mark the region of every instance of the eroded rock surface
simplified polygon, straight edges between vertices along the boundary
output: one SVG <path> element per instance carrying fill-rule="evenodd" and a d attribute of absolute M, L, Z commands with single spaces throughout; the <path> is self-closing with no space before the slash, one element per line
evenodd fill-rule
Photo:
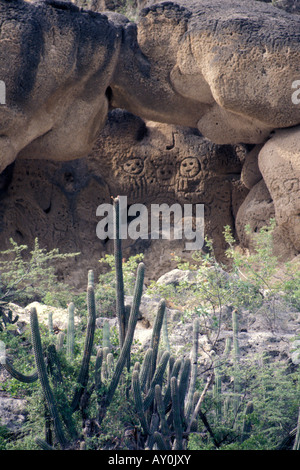
<path fill-rule="evenodd" d="M 122 53 L 112 82 L 113 104 L 126 109 L 144 118 L 198 128 L 203 135 L 216 143 L 229 144 L 241 142 L 254 143 L 263 143 L 274 128 L 290 127 L 300 122 L 300 109 L 291 102 L 292 83 L 300 77 L 298 69 L 300 49 L 299 42 L 300 20 L 298 15 L 292 15 L 269 4 L 252 0 L 243 3 L 238 0 L 212 1 L 179 0 L 157 4 L 143 10 L 137 28 L 137 41 L 142 54 L 137 49 L 134 30 L 131 25 L 122 44 Z"/>
<path fill-rule="evenodd" d="M 0 106 L 0 172 L 19 155 L 29 158 L 60 160 L 69 160 L 86 155 L 90 150 L 98 131 L 104 124 L 108 109 L 108 101 L 105 92 L 110 83 L 119 51 L 121 32 L 120 28 L 113 26 L 104 15 L 82 11 L 74 5 L 61 2 L 43 1 L 39 3 L 30 3 L 17 0 L 1 0 L 0 5 L 1 28 L 0 41 L 0 78 L 6 85 L 6 103 Z"/>
<path fill-rule="evenodd" d="M 202 137 L 197 130 L 143 121 L 130 113 L 115 109 L 110 114 L 106 126 L 99 135 L 93 150 L 88 158 L 61 163 L 17 159 L 2 197 L 0 242 L 3 249 L 9 247 L 9 237 L 20 243 L 31 246 L 35 237 L 49 249 L 57 247 L 63 252 L 82 252 L 81 256 L 60 271 L 60 276 L 85 285 L 87 268 L 95 268 L 97 273 L 101 266 L 98 261 L 104 254 L 113 252 L 113 240 L 100 240 L 96 235 L 96 226 L 101 219 L 95 215 L 98 205 L 112 202 L 110 197 L 120 195 L 127 196 L 128 207 L 135 203 L 144 204 L 151 216 L 151 204 L 195 204 L 205 204 L 205 233 L 214 239 L 216 254 L 221 257 L 225 246 L 222 233 L 225 224 L 233 228 L 237 211 L 248 191 L 240 182 L 240 174 L 246 151 L 244 146 L 219 146 Z M 185 250 L 186 240 L 151 240 L 150 234 L 148 240 L 123 240 L 124 257 L 144 252 L 148 276 L 156 277 L 176 266 L 172 253 L 188 258 L 193 254 Z"/>

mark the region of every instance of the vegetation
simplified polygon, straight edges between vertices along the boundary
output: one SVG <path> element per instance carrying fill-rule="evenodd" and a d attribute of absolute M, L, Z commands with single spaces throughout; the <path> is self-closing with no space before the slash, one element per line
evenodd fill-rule
<path fill-rule="evenodd" d="M 99 262 L 108 264 L 110 270 L 95 282 L 93 271 L 88 274 L 86 298 L 87 314 L 83 315 L 83 296 L 68 302 L 69 321 L 66 330 L 54 335 L 50 316 L 48 326 L 39 323 L 35 308 L 30 313 L 30 330 L 17 335 L 14 315 L 7 312 L 2 318 L 1 341 L 6 345 L 7 355 L 0 361 L 11 376 L 1 387 L 12 396 L 26 396 L 28 403 L 28 418 L 18 439 L 13 440 L 5 427 L 0 428 L 0 449 L 97 449 L 234 450 L 292 448 L 299 449 L 299 412 L 300 394 L 299 367 L 284 361 L 273 360 L 266 352 L 259 357 L 243 357 L 240 348 L 240 323 L 245 312 L 254 312 L 267 318 L 271 330 L 276 328 L 278 302 L 297 310 L 300 304 L 300 287 L 298 270 L 287 262 L 284 281 L 276 278 L 278 262 L 272 251 L 272 233 L 275 225 L 273 221 L 256 235 L 256 247 L 251 254 L 240 253 L 227 226 L 223 232 L 228 245 L 227 256 L 231 263 L 230 271 L 215 259 L 211 240 L 206 240 L 206 253 L 197 253 L 193 264 L 184 264 L 178 258 L 179 268 L 192 270 L 196 276 L 193 283 L 182 282 L 176 288 L 151 285 L 147 292 L 164 297 L 159 303 L 150 346 L 145 352 L 133 341 L 143 289 L 144 265 L 140 255 L 125 262 L 122 257 L 121 241 L 116 237 L 114 256 L 107 256 Z M 24 248 L 13 244 L 12 257 L 2 275 L 2 292 L 14 293 L 19 302 L 33 294 L 41 299 L 51 290 L 46 279 L 55 275 L 49 262 L 59 254 L 55 251 L 48 254 L 36 243 L 31 258 L 25 262 L 20 255 Z M 167 334 L 166 302 L 165 298 L 180 306 L 185 321 L 193 321 L 193 336 L 190 354 L 175 356 L 169 346 Z M 105 316 L 118 316 L 118 328 L 96 328 L 96 301 L 105 305 Z M 208 362 L 201 364 L 199 338 L 205 333 L 211 345 Z M 225 344 L 219 338 L 224 325 L 232 331 Z M 134 295 L 131 309 L 124 304 L 125 292 Z M 117 198 L 114 202 L 117 228 L 118 204 Z M 31 279 L 28 290 L 24 279 Z"/>

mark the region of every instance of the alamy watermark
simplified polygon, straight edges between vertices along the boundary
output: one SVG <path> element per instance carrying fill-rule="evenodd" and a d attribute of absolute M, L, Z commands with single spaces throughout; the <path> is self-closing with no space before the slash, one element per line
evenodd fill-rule
<path fill-rule="evenodd" d="M 6 86 L 4 81 L 0 80 L 0 105 L 6 104 Z"/>
<path fill-rule="evenodd" d="M 292 94 L 291 100 L 292 98 L 292 103 L 296 105 L 300 104 L 300 80 L 294 80 L 292 84 L 292 89 L 296 89 L 295 90 Z"/>
<path fill-rule="evenodd" d="M 144 204 L 138 203 L 128 206 L 127 203 L 127 196 L 119 196 L 119 233 L 120 239 L 125 239 L 129 238 L 133 240 L 142 239 L 151 239 L 155 240 L 159 239 L 178 240 L 183 239 L 188 240 L 185 244 L 185 250 L 200 250 L 204 242 L 204 204 L 184 204 L 182 207 L 179 203 L 175 203 L 170 206 L 166 203 L 160 204 L 151 204 L 149 210 Z M 96 213 L 96 217 L 102 217 L 96 228 L 97 237 L 102 240 L 115 238 L 114 227 L 114 209 L 113 204 L 105 203 L 98 206 Z"/>
<path fill-rule="evenodd" d="M 4 342 L 0 340 L 0 364 L 5 364 L 6 362 L 6 346 Z"/>

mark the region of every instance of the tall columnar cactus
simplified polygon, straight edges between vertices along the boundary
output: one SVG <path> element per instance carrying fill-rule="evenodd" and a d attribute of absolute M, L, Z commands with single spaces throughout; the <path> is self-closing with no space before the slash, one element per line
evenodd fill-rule
<path fill-rule="evenodd" d="M 157 358 L 160 339 L 161 331 L 163 323 L 164 315 L 165 315 L 166 303 L 164 299 L 162 299 L 159 303 L 157 312 L 154 323 L 151 341 L 151 346 L 150 346 L 153 351 L 152 356 L 151 366 L 150 370 L 149 379 L 151 381 L 153 377 L 156 367 Z"/>
<path fill-rule="evenodd" d="M 236 365 L 237 365 L 240 359 L 239 339 L 238 336 L 239 330 L 237 312 L 235 308 L 232 313 L 232 318 L 233 338 L 233 344 L 234 360 Z"/>
<path fill-rule="evenodd" d="M 71 406 L 72 410 L 75 411 L 78 409 L 80 400 L 88 381 L 90 360 L 92 352 L 96 320 L 96 311 L 95 302 L 94 287 L 89 283 L 87 290 L 87 298 L 88 320 L 85 341 L 83 356 L 81 367 L 77 381 L 76 389 Z"/>
<path fill-rule="evenodd" d="M 75 335 L 75 327 L 74 318 L 75 306 L 73 302 L 71 302 L 68 306 L 68 315 L 67 336 L 67 340 L 66 347 L 67 357 L 71 359 L 73 359 L 74 355 Z"/>
<path fill-rule="evenodd" d="M 102 347 L 110 349 L 111 346 L 110 341 L 110 326 L 108 320 L 104 321 L 102 329 Z"/>
<path fill-rule="evenodd" d="M 240 384 L 240 365 L 239 367 L 240 357 L 239 338 L 238 336 L 239 330 L 237 312 L 235 308 L 232 313 L 233 340 L 234 367 L 234 371 L 235 375 L 234 380 L 234 386 L 235 398 L 234 403 L 235 413 L 239 412 L 238 411 L 240 400 L 241 385 Z"/>
<path fill-rule="evenodd" d="M 168 351 L 165 351 L 162 356 L 153 376 L 151 380 L 150 386 L 148 391 L 144 400 L 144 411 L 146 411 L 151 405 L 154 399 L 155 391 L 155 385 L 158 384 L 162 384 L 164 374 L 169 360 L 170 354 Z"/>
<path fill-rule="evenodd" d="M 152 348 L 148 348 L 145 354 L 140 373 L 140 382 L 142 391 L 145 391 L 148 377 L 151 366 L 152 361 L 153 349 Z"/>
<path fill-rule="evenodd" d="M 167 449 L 171 449 L 170 442 L 170 433 L 167 422 L 166 416 L 166 412 L 163 400 L 162 392 L 162 388 L 160 384 L 156 384 L 155 389 L 155 399 L 158 415 L 159 413 L 160 420 L 160 424 L 161 432 L 164 438 Z"/>
<path fill-rule="evenodd" d="M 89 270 L 88 273 L 88 287 L 90 286 L 94 288 L 95 287 L 94 272 L 93 270 Z"/>
<path fill-rule="evenodd" d="M 53 323 L 53 314 L 50 310 L 50 312 L 48 312 L 48 329 L 50 334 L 54 334 Z"/>
<path fill-rule="evenodd" d="M 120 233 L 120 215 L 119 197 L 113 199 L 114 215 L 114 250 L 115 262 L 116 284 L 116 308 L 118 320 L 119 328 L 119 338 L 120 348 L 122 348 L 125 340 L 127 324 L 126 312 L 124 300 L 124 288 L 123 269 L 122 264 L 123 260 L 122 251 L 122 243 Z"/>
<path fill-rule="evenodd" d="M 140 263 L 137 270 L 137 275 L 134 292 L 132 305 L 128 325 L 126 337 L 117 362 L 115 370 L 106 394 L 103 398 L 98 413 L 98 423 L 101 424 L 106 412 L 106 411 L 112 400 L 120 379 L 124 367 L 129 356 L 138 317 L 143 288 L 144 274 L 145 267 L 143 263 Z"/>
<path fill-rule="evenodd" d="M 137 413 L 141 423 L 141 425 L 145 434 L 149 435 L 150 431 L 144 410 L 142 394 L 140 382 L 139 373 L 136 369 L 132 375 L 132 388 L 136 407 Z"/>
<path fill-rule="evenodd" d="M 242 442 L 247 439 L 249 438 L 251 431 L 252 426 L 250 417 L 254 410 L 254 407 L 253 402 L 248 402 L 248 403 L 245 410 L 244 416 L 243 427 L 241 436 L 241 440 Z"/>
<path fill-rule="evenodd" d="M 175 441 L 173 445 L 173 450 L 182 450 L 183 446 L 182 438 L 183 434 L 182 422 L 180 406 L 180 399 L 177 381 L 176 377 L 172 377 L 171 382 L 171 392 L 172 402 L 173 418 L 175 434 Z"/>
<path fill-rule="evenodd" d="M 35 308 L 32 308 L 30 312 L 30 320 L 32 337 L 32 341 L 34 353 L 37 369 L 39 380 L 41 384 L 45 398 L 53 423 L 54 431 L 57 439 L 62 448 L 66 448 L 69 444 L 64 433 L 63 428 L 54 397 L 49 381 L 44 360 L 39 328 L 37 313 Z"/>
<path fill-rule="evenodd" d="M 195 318 L 193 325 L 193 342 L 191 356 L 191 377 L 189 389 L 188 394 L 186 401 L 186 405 L 185 412 L 187 420 L 189 420 L 192 412 L 193 404 L 193 397 L 195 392 L 198 368 L 198 359 L 199 339 L 200 327 L 199 318 Z"/>
<path fill-rule="evenodd" d="M 216 415 L 218 420 L 222 419 L 221 418 L 222 413 L 221 392 L 221 388 L 222 386 L 220 369 L 221 363 L 219 359 L 217 358 L 214 362 L 214 373 L 215 381 L 213 389 L 213 395 L 215 400 L 216 406 Z"/>

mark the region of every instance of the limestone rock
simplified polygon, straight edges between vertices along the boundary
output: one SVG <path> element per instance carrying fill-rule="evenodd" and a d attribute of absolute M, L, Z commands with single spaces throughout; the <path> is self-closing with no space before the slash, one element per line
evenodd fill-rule
<path fill-rule="evenodd" d="M 262 176 L 259 169 L 258 162 L 258 154 L 263 145 L 256 145 L 251 151 L 247 153 L 243 166 L 241 174 L 241 179 L 242 183 L 246 186 L 246 188 L 250 189 L 257 183 L 262 179 Z"/>
<path fill-rule="evenodd" d="M 250 242 L 250 237 L 246 235 L 245 229 L 246 225 L 250 226 L 251 234 L 256 233 L 264 226 L 268 225 L 271 218 L 274 218 L 275 214 L 273 201 L 265 184 L 264 180 L 260 180 L 250 191 L 241 205 L 238 211 L 236 222 L 236 228 L 239 240 L 243 246 L 249 246 Z"/>
<path fill-rule="evenodd" d="M 24 422 L 25 422 L 27 413 L 26 412 L 26 399 L 21 399 L 13 398 L 0 394 L 0 426 L 6 426 L 7 430 L 14 434 L 20 431 Z"/>
<path fill-rule="evenodd" d="M 298 252 L 300 249 L 300 171 L 299 148 L 300 130 L 299 126 L 289 130 L 278 130 L 260 151 L 258 159 L 260 169 L 273 201 L 276 219 L 278 225 Z"/>
<path fill-rule="evenodd" d="M 295 14 L 300 14 L 300 5 L 299 0 L 273 0 L 273 5 L 290 13 Z"/>
<path fill-rule="evenodd" d="M 178 286 L 181 282 L 191 282 L 195 281 L 196 273 L 197 272 L 190 271 L 186 271 L 178 269 L 175 269 L 169 272 L 168 272 L 163 275 L 157 280 L 157 284 L 168 285 Z"/>
<path fill-rule="evenodd" d="M 222 232 L 225 225 L 233 226 L 237 211 L 248 191 L 240 181 L 240 174 L 246 150 L 243 146 L 219 146 L 202 137 L 197 130 L 145 121 L 125 111 L 115 110 L 110 113 L 105 127 L 99 134 L 89 158 L 60 163 L 45 161 L 18 159 L 10 170 L 10 176 L 3 191 L 0 212 L 0 238 L 2 249 L 8 248 L 11 236 L 17 243 L 27 244 L 30 248 L 36 236 L 40 245 L 48 249 L 59 248 L 60 252 L 81 252 L 80 257 L 60 264 L 57 268 L 60 279 L 70 280 L 73 286 L 86 286 L 87 269 L 94 269 L 96 274 L 100 272 L 99 258 L 113 251 L 113 241 L 108 239 L 102 240 L 96 237 L 96 228 L 100 218 L 96 216 L 97 207 L 104 203 L 111 203 L 111 196 L 126 195 L 128 207 L 136 203 L 145 204 L 150 217 L 152 204 L 180 204 L 183 214 L 184 204 L 204 204 L 205 214 L 205 234 L 214 239 L 217 256 L 222 256 L 225 245 Z M 155 278 L 177 266 L 173 254 L 189 260 L 193 252 L 186 250 L 186 239 L 151 240 L 150 235 L 148 240 L 123 240 L 124 257 L 144 252 L 148 278 Z"/>
<path fill-rule="evenodd" d="M 232 0 L 180 0 L 176 3 L 168 2 L 153 5 L 143 10 L 136 31 L 131 25 L 125 32 L 120 59 L 111 85 L 113 106 L 122 107 L 146 119 L 198 128 L 204 136 L 218 144 L 247 143 L 263 143 L 273 129 L 293 126 L 300 123 L 300 109 L 291 102 L 292 82 L 298 78 L 299 51 L 299 18 L 264 2 Z"/>
<path fill-rule="evenodd" d="M 0 0 L 0 13 L 2 21 L 0 48 L 0 76 L 6 87 L 6 103 L 0 106 L 0 125 L 1 135 L 0 172 L 18 156 L 20 157 L 59 160 L 69 160 L 86 155 L 90 149 L 98 130 L 104 125 L 108 109 L 108 100 L 104 93 L 109 85 L 118 55 L 121 32 L 120 28 L 113 26 L 104 15 L 82 11 L 71 3 L 47 0 L 35 3 L 30 3 L 19 0 L 15 1 Z"/>

